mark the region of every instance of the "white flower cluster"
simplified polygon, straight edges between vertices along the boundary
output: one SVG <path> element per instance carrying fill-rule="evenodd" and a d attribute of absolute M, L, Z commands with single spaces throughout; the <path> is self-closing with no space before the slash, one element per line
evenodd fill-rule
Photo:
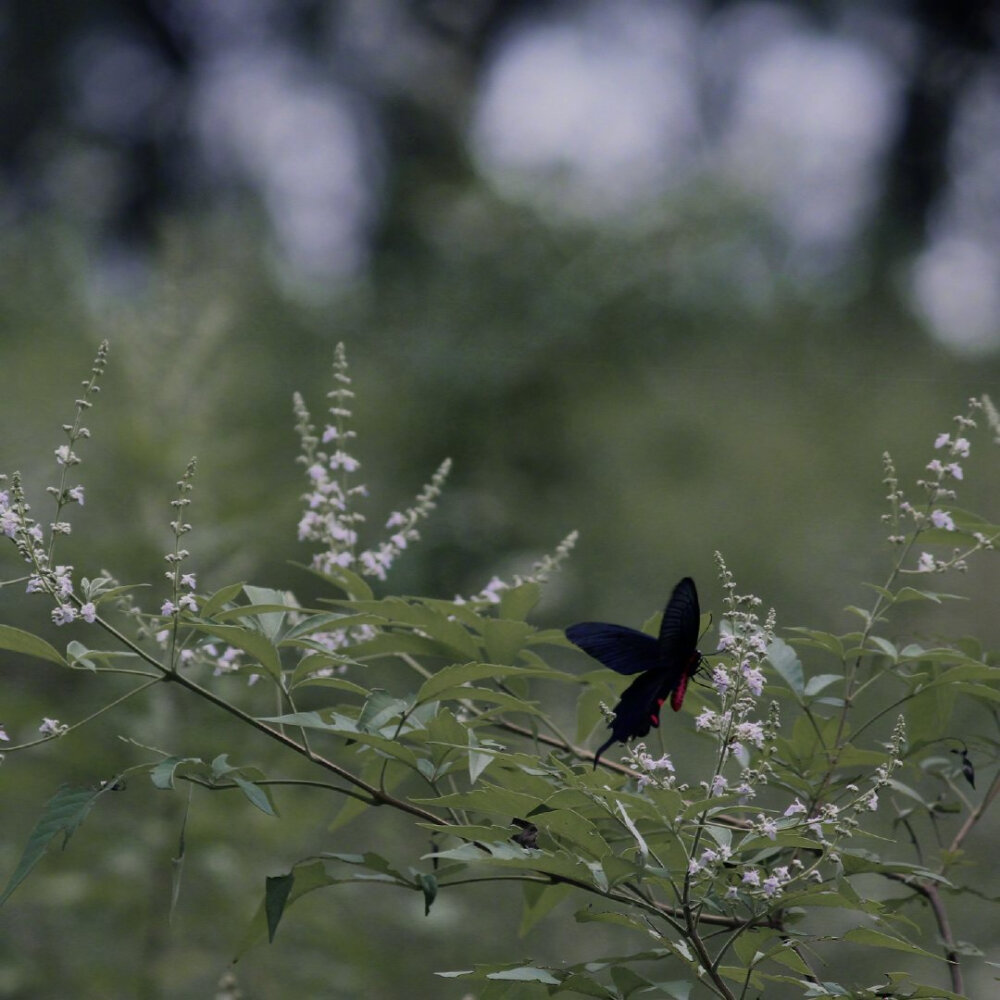
<path fill-rule="evenodd" d="M 384 580 L 395 559 L 413 542 L 419 539 L 418 523 L 432 513 L 452 464 L 446 459 L 417 496 L 413 506 L 392 513 L 386 521 L 387 538 L 358 553 L 358 529 L 366 518 L 354 507 L 356 499 L 368 496 L 364 484 L 352 483 L 351 477 L 360 470 L 360 462 L 349 453 L 350 443 L 357 435 L 350 427 L 352 391 L 344 347 L 341 342 L 335 350 L 333 378 L 336 386 L 327 394 L 332 403 L 328 410 L 331 420 L 325 427 L 321 437 L 317 437 L 307 408 L 300 394 L 294 395 L 294 406 L 302 449 L 298 460 L 305 465 L 311 488 L 303 496 L 307 506 L 298 524 L 299 540 L 318 543 L 320 548 L 312 557 L 312 567 L 323 574 L 335 573 L 338 568 L 355 570 L 365 576 Z"/>
<path fill-rule="evenodd" d="M 755 795 L 754 786 L 765 779 L 765 772 L 745 766 L 739 782 L 734 789 L 720 771 L 731 755 L 745 762 L 749 760 L 749 748 L 764 749 L 769 727 L 754 716 L 764 685 L 763 663 L 773 636 L 775 624 L 773 610 L 762 625 L 755 610 L 761 603 L 757 597 L 736 594 L 732 574 L 727 570 L 720 554 L 715 553 L 726 595 L 727 610 L 717 652 L 725 654 L 726 660 L 712 668 L 711 681 L 721 700 L 720 710 L 706 708 L 695 718 L 696 729 L 716 734 L 722 746 L 718 772 L 703 785 L 711 797 L 734 791 L 747 798 Z"/>

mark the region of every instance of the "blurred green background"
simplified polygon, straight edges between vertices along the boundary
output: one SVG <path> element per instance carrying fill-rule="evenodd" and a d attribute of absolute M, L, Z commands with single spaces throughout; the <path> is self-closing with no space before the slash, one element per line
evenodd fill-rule
<path fill-rule="evenodd" d="M 191 454 L 199 458 L 189 549 L 203 589 L 240 579 L 316 597 L 295 532 L 303 486 L 290 395 L 300 389 L 321 424 L 335 342 L 345 341 L 357 393 L 355 422 L 372 529 L 410 499 L 446 455 L 456 464 L 435 520 L 389 578 L 393 591 L 450 597 L 526 569 L 574 528 L 582 533 L 574 558 L 548 588 L 538 622 L 558 626 L 591 616 L 639 625 L 686 573 L 698 579 L 706 610 L 722 611 L 712 555 L 720 549 L 741 585 L 778 609 L 779 623 L 845 630 L 853 623 L 841 610 L 887 573 L 881 455 L 890 450 L 908 490 L 969 395 L 997 390 L 1000 315 L 1000 198 L 992 165 L 1000 151 L 997 4 L 924 4 L 471 0 L 74 2 L 10 3 L 0 13 L 0 363 L 3 411 L 0 469 L 22 469 L 42 519 L 62 425 L 101 338 L 111 340 L 111 361 L 82 452 L 87 499 L 63 554 L 83 574 L 155 581 L 163 569 L 174 484 Z M 280 821 L 198 794 L 188 823 L 186 879 L 173 924 L 167 924 L 170 873 L 184 802 L 137 781 L 98 809 L 63 854 L 51 854 L 0 913 L 0 998 L 211 996 L 268 876 L 315 850 L 423 852 L 394 816 L 327 833 L 338 803 L 286 792 Z M 521 940 L 518 893 L 489 888 L 445 895 L 425 920 L 421 901 L 377 889 L 319 892 L 290 913 L 274 945 L 253 951 L 235 969 L 246 997 L 463 996 L 465 989 L 430 973 L 515 957 L 575 961 L 636 945 L 574 921 L 568 904 Z M 167 690 L 35 754 L 10 756 L 0 769 L 0 874 L 11 871 L 41 807 L 63 780 L 87 785 L 140 758 L 118 735 L 208 759 L 228 749 L 239 763 L 271 753 L 211 712 Z M 44 716 L 78 720 L 106 697 L 89 680 L 5 656 L 2 720 L 14 740 L 27 739 Z M 951 586 L 974 600 L 900 623 L 903 633 L 1000 635 L 997 568 L 984 559 Z M 1000 476 L 982 435 L 975 443 L 958 503 L 995 519 Z M 45 608 L 6 587 L 2 621 L 51 633 Z M 971 909 L 955 915 L 956 933 L 996 952 Z M 0 553 L 3 579 L 20 573 L 12 550 Z"/>

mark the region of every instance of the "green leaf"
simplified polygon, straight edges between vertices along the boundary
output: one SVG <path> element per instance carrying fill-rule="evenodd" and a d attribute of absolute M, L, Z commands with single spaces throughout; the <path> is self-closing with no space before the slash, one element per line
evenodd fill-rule
<path fill-rule="evenodd" d="M 850 929 L 844 934 L 843 939 L 859 944 L 880 948 L 886 948 L 903 951 L 912 954 L 939 960 L 941 957 L 905 940 L 873 928 L 858 927 Z"/>
<path fill-rule="evenodd" d="M 522 621 L 486 618 L 482 622 L 482 633 L 484 641 L 486 657 L 495 663 L 516 664 L 520 652 L 526 644 L 529 637 L 536 631 L 534 627 Z"/>
<path fill-rule="evenodd" d="M 358 743 L 373 747 L 384 753 L 405 763 L 413 769 L 417 769 L 417 758 L 412 749 L 397 740 L 360 730 L 354 721 L 336 713 L 332 713 L 330 722 L 324 721 L 318 712 L 301 712 L 274 717 L 261 717 L 259 721 L 276 725 L 295 726 L 338 734 Z"/>
<path fill-rule="evenodd" d="M 527 616 L 537 603 L 541 594 L 541 586 L 534 582 L 526 582 L 501 592 L 499 611 L 501 618 L 519 621 L 524 621 Z"/>
<path fill-rule="evenodd" d="M 279 876 L 270 876 L 266 878 L 264 907 L 267 924 L 268 938 L 269 943 L 273 942 L 277 927 L 284 910 L 295 880 L 293 872 Z"/>
<path fill-rule="evenodd" d="M 416 804 L 428 806 L 454 807 L 471 810 L 490 816 L 506 817 L 507 821 L 513 816 L 526 817 L 541 804 L 541 800 L 535 796 L 513 791 L 496 785 L 483 783 L 469 791 L 452 793 L 435 798 L 413 798 Z"/>
<path fill-rule="evenodd" d="M 67 660 L 49 643 L 32 633 L 8 625 L 0 625 L 0 648 L 46 660 L 64 666 L 68 666 Z"/>
<path fill-rule="evenodd" d="M 473 785 L 493 760 L 492 754 L 477 752 L 480 744 L 475 735 L 474 731 L 470 728 L 467 733 L 469 746 L 468 759 L 470 781 Z"/>
<path fill-rule="evenodd" d="M 535 882 L 525 882 L 523 886 L 524 905 L 521 922 L 518 932 L 519 936 L 523 937 L 545 916 L 561 902 L 576 891 L 572 886 L 565 884 L 546 885 Z M 644 924 L 642 929 L 647 930 Z"/>
<path fill-rule="evenodd" d="M 843 644 L 840 638 L 830 633 L 801 627 L 793 627 L 787 630 L 796 635 L 796 645 L 813 647 L 823 649 L 842 660 L 844 653 Z"/>
<path fill-rule="evenodd" d="M 117 778 L 96 789 L 83 789 L 64 786 L 49 800 L 29 837 L 21 857 L 0 898 L 0 907 L 41 859 L 50 843 L 58 834 L 63 834 L 63 850 L 72 835 L 84 820 L 99 797 L 117 785 Z"/>
<path fill-rule="evenodd" d="M 811 699 L 833 684 L 844 681 L 844 677 L 840 674 L 820 674 L 810 678 L 806 685 L 803 693 Z"/>
<path fill-rule="evenodd" d="M 429 915 L 430 909 L 437 895 L 438 887 L 436 878 L 432 874 L 420 873 L 416 877 L 424 897 L 425 907 L 425 916 Z"/>
<path fill-rule="evenodd" d="M 794 649 L 780 638 L 775 638 L 768 646 L 766 651 L 767 659 L 797 697 L 801 697 L 803 693 L 803 670 L 802 665 Z"/>
<path fill-rule="evenodd" d="M 559 985 L 560 981 L 549 970 L 528 966 L 521 966 L 487 974 L 486 979 L 495 980 L 525 982 L 537 982 L 552 985 Z"/>
<path fill-rule="evenodd" d="M 195 629 L 214 636 L 229 645 L 241 649 L 261 665 L 274 680 L 279 681 L 281 673 L 281 663 L 277 648 L 265 635 L 248 627 L 197 622 L 184 623 Z"/>
<path fill-rule="evenodd" d="M 357 728 L 362 731 L 375 732 L 402 715 L 411 707 L 411 701 L 397 698 L 380 689 L 374 689 L 363 705 L 356 722 Z"/>
<path fill-rule="evenodd" d="M 262 633 L 273 641 L 277 641 L 281 632 L 281 627 L 290 608 L 288 604 L 288 595 L 282 591 L 249 585 L 244 585 L 244 591 L 249 601 L 252 606 L 272 606 L 274 610 L 263 611 L 255 610 L 254 614 L 260 625 Z"/>
<path fill-rule="evenodd" d="M 234 600 L 243 589 L 244 583 L 236 583 L 224 587 L 217 591 L 200 605 L 199 614 L 204 618 L 211 618 L 227 604 Z"/>
<path fill-rule="evenodd" d="M 256 784 L 238 775 L 233 774 L 232 779 L 237 785 L 246 797 L 254 806 L 267 815 L 276 816 L 276 812 L 266 791 Z"/>
<path fill-rule="evenodd" d="M 150 771 L 150 777 L 155 787 L 165 790 L 173 789 L 175 774 L 178 768 L 184 764 L 198 765 L 192 770 L 199 770 L 207 774 L 207 767 L 201 758 L 172 756 L 166 758 L 155 765 Z"/>
<path fill-rule="evenodd" d="M 237 947 L 235 960 L 246 953 L 255 942 L 266 935 L 271 939 L 280 919 L 291 904 L 312 891 L 334 884 L 338 881 L 327 874 L 324 862 L 319 860 L 294 866 L 291 872 L 284 876 L 278 876 L 273 878 L 292 878 L 292 884 L 282 900 L 283 887 L 279 881 L 272 890 L 269 878 L 265 888 L 265 895 Z M 270 915 L 267 911 L 267 906 L 270 901 L 272 910 Z"/>
<path fill-rule="evenodd" d="M 348 600 L 355 601 L 370 601 L 373 597 L 373 590 L 362 577 L 345 568 L 333 566 L 329 572 L 322 572 L 303 564 L 296 564 L 307 571 L 327 581 L 344 592 Z"/>
<path fill-rule="evenodd" d="M 415 636 L 431 643 L 428 652 L 465 660 L 475 660 L 483 658 L 479 645 L 465 627 L 427 602 L 407 601 L 397 597 L 390 597 L 382 600 L 344 601 L 335 602 L 358 612 L 378 615 L 386 619 L 386 626 L 420 630 L 422 636 Z M 360 643 L 358 649 L 367 649 L 368 643 Z M 390 634 L 389 639 L 399 638 Z"/>
<path fill-rule="evenodd" d="M 524 672 L 522 667 L 480 662 L 468 662 L 444 667 L 424 682 L 418 691 L 415 699 L 416 703 L 437 700 L 442 692 L 449 691 L 471 682 L 485 678 L 500 678 Z"/>
<path fill-rule="evenodd" d="M 868 642 L 873 645 L 884 655 L 890 659 L 894 664 L 899 659 L 899 653 L 894 644 L 880 636 L 868 636 Z"/>

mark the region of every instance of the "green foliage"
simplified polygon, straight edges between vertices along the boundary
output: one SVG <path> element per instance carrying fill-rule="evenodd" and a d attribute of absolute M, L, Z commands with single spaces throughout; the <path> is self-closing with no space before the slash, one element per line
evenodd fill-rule
<path fill-rule="evenodd" d="M 915 585 L 993 548 L 997 529 L 950 505 L 975 416 L 994 421 L 989 401 L 976 401 L 939 444 L 954 462 L 932 462 L 920 502 L 907 501 L 887 457 L 891 565 L 866 606 L 849 608 L 855 631 L 791 627 L 779 638 L 774 612 L 760 618 L 756 597 L 738 594 L 732 575 L 718 556 L 723 608 L 708 686 L 690 695 L 701 711 L 668 724 L 694 730 L 691 754 L 655 757 L 642 742 L 595 770 L 585 739 L 599 720 L 607 671 L 569 673 L 548 662 L 570 645 L 562 633 L 529 622 L 547 578 L 569 554 L 572 536 L 528 576 L 493 582 L 469 600 L 374 593 L 393 563 L 420 535 L 415 525 L 431 511 L 448 467 L 443 464 L 412 507 L 389 517 L 387 540 L 360 551 L 362 489 L 350 479 L 347 360 L 338 348 L 329 436 L 341 446 L 323 453 L 301 401 L 296 405 L 310 482 L 303 534 L 324 545 L 309 568 L 326 589 L 310 608 L 284 590 L 234 583 L 201 595 L 193 574 L 182 572 L 194 463 L 178 482 L 167 598 L 156 613 L 139 607 L 135 590 L 103 575 L 73 587 L 72 569 L 54 560 L 55 543 L 33 521 L 17 475 L 0 511 L 35 591 L 48 597 L 56 624 L 87 621 L 89 644 L 71 640 L 65 653 L 27 630 L 0 625 L 0 647 L 77 670 L 92 684 L 123 678 L 135 685 L 72 727 L 46 719 L 42 739 L 15 745 L 13 751 L 65 735 L 133 697 L 167 684 L 227 715 L 272 750 L 262 766 L 130 742 L 144 757 L 128 767 L 162 793 L 241 793 L 232 801 L 277 821 L 277 790 L 303 787 L 341 803 L 328 829 L 342 831 L 374 809 L 389 810 L 411 819 L 420 863 L 396 861 L 377 843 L 357 852 L 311 852 L 265 878 L 259 906 L 234 949 L 236 956 L 294 930 L 288 912 L 303 897 L 344 886 L 384 886 L 419 894 L 425 918 L 441 899 L 475 882 L 523 895 L 523 935 L 568 902 L 583 929 L 615 928 L 635 942 L 629 953 L 556 966 L 524 959 L 439 974 L 481 983 L 484 997 L 570 994 L 621 999 L 649 991 L 670 996 L 874 996 L 839 959 L 843 984 L 828 980 L 815 953 L 834 937 L 841 956 L 869 949 L 941 962 L 940 976 L 953 991 L 894 978 L 892 988 L 911 996 L 962 995 L 960 951 L 947 922 L 944 897 L 968 891 L 963 844 L 995 796 L 996 778 L 977 806 L 962 787 L 996 743 L 957 732 L 956 713 L 967 706 L 992 719 L 1000 692 L 996 657 L 969 641 L 917 640 L 892 630 L 900 606 L 938 605 L 952 595 Z M 0 900 L 27 878 L 60 832 L 65 843 L 114 780 L 96 790 L 62 789 L 45 807 Z M 963 816 L 946 850 L 924 849 L 922 829 Z M 85 429 L 72 423 L 57 500 L 57 516 L 73 502 L 64 467 Z M 930 902 L 941 946 L 926 934 L 917 903 Z M 892 886 L 902 896 L 862 889 L 865 878 Z M 574 740 L 559 710 L 576 705 Z M 170 907 L 178 898 L 183 826 Z M 944 542 L 949 550 L 937 557 L 921 549 Z"/>

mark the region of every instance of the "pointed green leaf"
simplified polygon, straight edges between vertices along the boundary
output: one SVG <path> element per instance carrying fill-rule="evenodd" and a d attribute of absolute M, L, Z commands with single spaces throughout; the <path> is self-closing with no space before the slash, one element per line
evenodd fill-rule
<path fill-rule="evenodd" d="M 886 948 L 903 951 L 912 954 L 940 960 L 940 956 L 926 950 L 910 942 L 874 928 L 859 927 L 848 930 L 844 935 L 844 940 L 879 948 Z"/>
<path fill-rule="evenodd" d="M 520 966 L 486 974 L 486 978 L 490 980 L 525 982 L 537 982 L 552 985 L 559 985 L 560 981 L 549 970 L 530 966 Z"/>
<path fill-rule="evenodd" d="M 235 583 L 222 588 L 209 597 L 200 605 L 199 612 L 203 618 L 210 618 L 239 595 L 243 588 L 244 583 Z"/>
<path fill-rule="evenodd" d="M 241 649 L 261 665 L 274 680 L 279 680 L 281 673 L 281 664 L 278 650 L 269 639 L 258 631 L 242 626 L 196 622 L 187 623 L 193 628 L 215 637 L 231 646 Z"/>
<path fill-rule="evenodd" d="M 296 865 L 288 875 L 274 878 L 292 878 L 291 886 L 282 899 L 283 887 L 280 882 L 276 884 L 274 889 L 270 889 L 270 878 L 266 884 L 265 895 L 237 947 L 236 959 L 242 956 L 258 940 L 266 935 L 272 938 L 278 922 L 289 906 L 303 896 L 317 889 L 335 884 L 337 880 L 328 875 L 323 861 L 318 860 L 307 863 Z M 272 912 L 270 917 L 267 911 L 268 892 L 273 893 L 271 900 Z"/>
<path fill-rule="evenodd" d="M 524 937 L 534 926 L 556 906 L 575 891 L 573 887 L 567 884 L 546 885 L 535 882 L 526 882 L 523 887 L 524 905 L 521 922 L 518 933 L 520 937 Z"/>
<path fill-rule="evenodd" d="M 238 775 L 233 775 L 233 780 L 247 798 L 254 806 L 267 815 L 276 816 L 276 812 L 266 791 L 256 784 Z"/>
<path fill-rule="evenodd" d="M 284 910 L 295 880 L 293 872 L 279 876 L 270 876 L 266 877 L 264 907 L 267 925 L 269 943 L 273 942 L 277 927 Z"/>
<path fill-rule="evenodd" d="M 423 894 L 425 906 L 425 916 L 429 915 L 430 909 L 437 895 L 438 887 L 436 878 L 432 874 L 418 873 L 417 880 Z"/>
<path fill-rule="evenodd" d="M 41 859 L 50 843 L 57 835 L 62 834 L 64 849 L 72 835 L 84 820 L 98 798 L 117 784 L 116 778 L 97 789 L 83 789 L 64 786 L 49 800 L 30 835 L 21 857 L 0 898 L 0 907 Z"/>
<path fill-rule="evenodd" d="M 175 772 L 181 764 L 191 764 L 198 765 L 198 769 L 204 771 L 206 766 L 200 758 L 192 757 L 171 756 L 166 758 L 155 765 L 150 771 L 150 777 L 154 785 L 158 788 L 165 790 L 174 789 Z"/>
<path fill-rule="evenodd" d="M 798 656 L 790 645 L 779 638 L 775 638 L 768 646 L 766 653 L 768 660 L 796 696 L 801 697 L 803 693 L 803 668 Z"/>
<path fill-rule="evenodd" d="M 491 661 L 497 663 L 512 664 L 516 663 L 520 652 L 536 629 L 523 621 L 500 619 L 483 619 L 482 628 L 486 657 Z"/>
<path fill-rule="evenodd" d="M 424 682 L 418 691 L 415 700 L 419 703 L 438 699 L 440 693 L 483 678 L 502 678 L 523 672 L 520 667 L 493 663 L 470 662 L 445 666 Z"/>
<path fill-rule="evenodd" d="M 47 660 L 63 666 L 68 666 L 66 659 L 50 644 L 32 633 L 8 625 L 0 625 L 0 648 Z"/>
<path fill-rule="evenodd" d="M 541 586 L 534 582 L 526 582 L 501 592 L 499 610 L 501 618 L 519 621 L 524 621 L 539 600 L 541 593 Z"/>

